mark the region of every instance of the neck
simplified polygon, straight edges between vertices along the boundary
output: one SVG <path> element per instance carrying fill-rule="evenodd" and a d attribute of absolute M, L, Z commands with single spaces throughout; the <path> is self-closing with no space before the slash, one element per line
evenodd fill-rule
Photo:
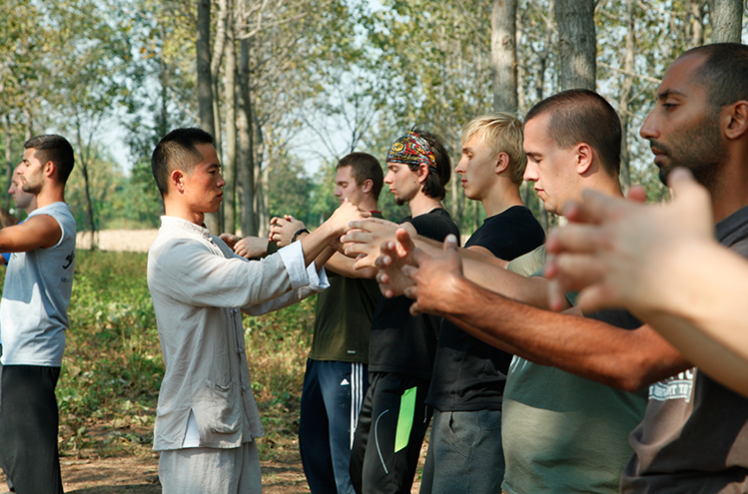
<path fill-rule="evenodd" d="M 411 216 L 414 217 L 427 213 L 437 207 L 441 207 L 440 201 L 434 198 L 426 196 L 420 189 L 417 194 L 410 200 L 408 204 L 411 212 Z"/>
<path fill-rule="evenodd" d="M 37 208 L 45 207 L 56 202 L 64 202 L 64 186 L 61 186 L 55 183 L 47 182 L 36 197 L 36 204 Z"/>
<path fill-rule="evenodd" d="M 171 199 L 164 197 L 165 216 L 175 217 L 180 218 L 197 225 L 202 226 L 204 222 L 204 213 L 196 212 L 192 211 L 185 203 Z"/>
<path fill-rule="evenodd" d="M 356 205 L 359 209 L 370 212 L 373 211 L 378 210 L 377 200 L 370 196 L 366 196 L 366 198 L 360 203 Z"/>
<path fill-rule="evenodd" d="M 707 187 L 711 197 L 715 224 L 724 219 L 748 204 L 748 168 L 745 163 L 748 163 L 748 155 L 743 153 L 735 152 L 734 155 L 730 153 L 730 158 L 722 170 L 719 171 L 714 184 Z"/>
<path fill-rule="evenodd" d="M 509 180 L 499 176 L 496 184 L 488 190 L 486 196 L 480 199 L 486 213 L 486 217 L 491 217 L 501 213 L 510 207 L 523 205 L 519 192 L 519 188 Z"/>

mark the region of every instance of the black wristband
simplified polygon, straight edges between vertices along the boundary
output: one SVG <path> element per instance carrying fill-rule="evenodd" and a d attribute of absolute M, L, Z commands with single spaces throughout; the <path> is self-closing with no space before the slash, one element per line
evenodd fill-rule
<path fill-rule="evenodd" d="M 292 242 L 295 242 L 297 239 L 298 235 L 299 235 L 302 233 L 310 233 L 308 229 L 304 228 L 302 228 L 295 233 L 292 238 Z"/>

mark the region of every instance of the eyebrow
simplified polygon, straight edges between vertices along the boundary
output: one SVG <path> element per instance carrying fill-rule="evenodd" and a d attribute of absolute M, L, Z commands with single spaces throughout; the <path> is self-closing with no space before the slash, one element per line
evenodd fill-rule
<path fill-rule="evenodd" d="M 665 99 L 671 95 L 685 97 L 683 96 L 687 96 L 685 94 L 679 91 L 672 89 L 668 88 L 662 92 L 657 94 L 656 98 L 659 100 Z"/>

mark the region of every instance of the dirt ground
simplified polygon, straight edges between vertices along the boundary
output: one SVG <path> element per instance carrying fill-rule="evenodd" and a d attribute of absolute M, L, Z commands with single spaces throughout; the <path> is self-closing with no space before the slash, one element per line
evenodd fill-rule
<path fill-rule="evenodd" d="M 161 488 L 158 478 L 158 456 L 154 453 L 144 455 L 124 454 L 106 458 L 88 458 L 62 457 L 60 461 L 64 488 L 67 494 L 161 494 Z M 294 441 L 289 444 L 274 444 L 273 460 L 261 460 L 264 494 L 285 494 L 308 493 L 309 489 L 304 476 L 298 449 L 298 443 Z M 427 447 L 426 442 L 422 448 L 419 472 L 410 493 L 417 494 L 420 488 L 420 476 Z M 9 492 L 5 483 L 5 475 L 0 475 L 0 494 Z"/>
<path fill-rule="evenodd" d="M 107 251 L 116 251 L 147 252 L 157 235 L 158 229 L 148 229 L 146 230 L 103 230 L 96 233 L 99 249 Z M 78 249 L 86 249 L 90 248 L 91 237 L 90 232 L 77 232 L 76 245 Z"/>

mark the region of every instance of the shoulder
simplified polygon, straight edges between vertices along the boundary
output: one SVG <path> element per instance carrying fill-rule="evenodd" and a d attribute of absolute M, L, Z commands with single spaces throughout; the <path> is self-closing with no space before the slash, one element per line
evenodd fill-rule
<path fill-rule="evenodd" d="M 449 234 L 455 234 L 459 239 L 459 229 L 452 219 L 448 212 L 443 208 L 438 208 L 428 213 L 420 215 L 408 220 L 415 228 L 420 235 L 441 241 Z"/>

